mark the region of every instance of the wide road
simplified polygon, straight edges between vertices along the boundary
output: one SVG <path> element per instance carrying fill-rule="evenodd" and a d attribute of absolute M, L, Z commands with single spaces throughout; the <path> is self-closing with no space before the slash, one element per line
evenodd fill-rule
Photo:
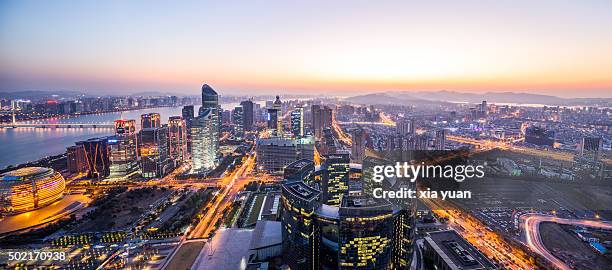
<path fill-rule="evenodd" d="M 255 161 L 255 154 L 252 154 L 242 165 L 241 167 L 220 180 L 219 184 L 223 187 L 219 194 L 209 204 L 209 210 L 190 234 L 190 238 L 206 238 L 209 234 L 225 208 L 231 203 L 231 199 L 236 195 L 242 185 L 243 180 L 247 174 L 248 174 L 253 170 Z M 235 187 L 234 186 L 237 181 L 241 183 Z"/>
<path fill-rule="evenodd" d="M 612 230 L 612 223 L 606 221 L 571 219 L 567 219 L 537 214 L 528 214 L 521 217 L 522 222 L 527 244 L 531 249 L 544 257 L 556 267 L 562 270 L 570 270 L 570 267 L 561 260 L 553 255 L 550 251 L 547 250 L 542 241 L 539 229 L 539 225 L 543 222 L 554 222 L 554 223 L 597 228 Z"/>
<path fill-rule="evenodd" d="M 448 225 L 489 258 L 494 258 L 503 263 L 507 269 L 517 270 L 534 269 L 536 268 L 526 257 L 524 253 L 517 248 L 512 246 L 503 239 L 503 237 L 491 231 L 487 230 L 486 226 L 476 218 L 472 218 L 469 213 L 454 207 L 444 201 L 425 198 L 421 198 L 421 201 L 430 208 L 433 212 L 439 216 L 448 218 L 449 222 Z"/>

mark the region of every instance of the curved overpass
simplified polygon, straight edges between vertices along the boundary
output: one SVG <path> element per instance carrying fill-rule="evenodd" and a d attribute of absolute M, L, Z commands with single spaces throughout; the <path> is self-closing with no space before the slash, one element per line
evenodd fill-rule
<path fill-rule="evenodd" d="M 569 266 L 565 264 L 562 260 L 554 256 L 551 252 L 547 250 L 543 243 L 539 230 L 539 224 L 543 222 L 555 222 L 553 223 L 590 227 L 612 230 L 612 223 L 606 221 L 571 219 L 567 219 L 550 216 L 535 214 L 529 214 L 521 217 L 526 237 L 526 243 L 531 249 L 544 257 L 556 267 L 563 270 L 570 270 Z"/>

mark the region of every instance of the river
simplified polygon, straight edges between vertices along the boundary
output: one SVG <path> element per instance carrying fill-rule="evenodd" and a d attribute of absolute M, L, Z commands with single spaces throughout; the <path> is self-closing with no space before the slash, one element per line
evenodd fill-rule
<path fill-rule="evenodd" d="M 37 160 L 43 157 L 65 153 L 67 147 L 73 145 L 77 141 L 114 134 L 112 128 L 0 128 L 0 168 L 4 168 L 9 165 L 15 165 Z M 167 122 L 169 116 L 180 116 L 182 107 L 163 107 L 130 111 L 106 113 L 100 114 L 84 115 L 72 117 L 57 118 L 35 121 L 37 123 L 108 123 L 118 119 L 135 119 L 138 129 L 140 124 L 140 115 L 146 113 L 155 112 L 160 113 L 162 124 Z M 230 109 L 238 104 L 235 103 L 222 104 L 223 109 Z M 199 106 L 195 106 L 195 113 L 197 113 Z"/>

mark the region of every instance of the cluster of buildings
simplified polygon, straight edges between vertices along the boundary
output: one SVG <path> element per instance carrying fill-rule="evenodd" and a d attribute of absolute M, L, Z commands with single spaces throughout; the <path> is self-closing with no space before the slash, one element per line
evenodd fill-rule
<path fill-rule="evenodd" d="M 70 173 L 86 173 L 88 178 L 101 179 L 123 180 L 139 176 L 146 178 L 163 177 L 173 169 L 187 160 L 189 154 L 187 150 L 186 127 L 185 121 L 179 116 L 172 117 L 168 120 L 168 124 L 160 125 L 160 114 L 154 113 L 141 115 L 141 129 L 137 131 L 136 120 L 115 120 L 114 125 L 114 135 L 100 138 L 94 138 L 83 141 L 79 141 L 67 148 L 67 168 Z"/>
<path fill-rule="evenodd" d="M 68 97 L 64 98 L 52 97 L 34 100 L 30 99 L 0 99 L 0 112 L 2 112 L 2 122 L 9 122 L 15 120 L 27 120 L 54 116 L 82 114 L 138 109 L 167 106 L 178 106 L 184 104 L 192 104 L 197 101 L 190 97 L 165 96 L 153 97 L 117 97 L 113 96 L 105 97 L 89 97 L 80 96 L 76 97 Z"/>
<path fill-rule="evenodd" d="M 218 102 L 218 95 L 211 87 L 205 84 L 202 88 L 202 104 L 196 117 L 193 106 L 185 106 L 182 111 L 182 116 L 170 116 L 166 124 L 161 124 L 160 114 L 156 113 L 142 114 L 140 121 L 140 130 L 137 131 L 136 120 L 116 120 L 114 124 L 115 135 L 102 138 L 95 138 L 78 142 L 73 146 L 67 148 L 68 171 L 72 173 L 86 173 L 89 178 L 116 180 L 128 179 L 132 177 L 155 178 L 163 177 L 175 168 L 185 163 L 191 165 L 191 172 L 195 174 L 202 174 L 216 167 L 219 148 L 220 108 Z"/>
<path fill-rule="evenodd" d="M 361 182 L 362 170 L 361 164 L 350 163 L 348 154 L 327 155 L 321 166 L 315 166 L 312 161 L 301 160 L 289 165 L 284 175 L 286 180 L 282 186 L 281 201 L 282 244 L 285 261 L 291 269 L 402 269 L 410 266 L 414 247 L 414 212 L 410 202 L 393 202 L 386 200 L 375 199 L 367 195 L 357 183 Z"/>
<path fill-rule="evenodd" d="M 267 135 L 257 139 L 256 145 L 258 169 L 267 172 L 277 174 L 281 174 L 288 165 L 300 159 L 314 160 L 316 141 L 323 139 L 325 130 L 330 130 L 332 126 L 333 113 L 332 109 L 327 106 L 316 104 L 310 105 L 310 116 L 307 117 L 307 109 L 301 104 L 297 104 L 289 111 L 285 112 L 283 109 L 283 103 L 278 95 L 273 102 L 269 102 L 266 119 Z M 285 126 L 285 118 L 290 119 L 286 128 Z M 306 124 L 307 118 L 311 121 L 310 125 Z"/>

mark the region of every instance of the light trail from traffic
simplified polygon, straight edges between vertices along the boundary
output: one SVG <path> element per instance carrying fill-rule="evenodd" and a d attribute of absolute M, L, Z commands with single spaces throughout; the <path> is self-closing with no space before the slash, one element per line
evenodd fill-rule
<path fill-rule="evenodd" d="M 560 224 L 598 228 L 609 230 L 612 230 L 612 223 L 604 221 L 572 219 L 567 219 L 537 214 L 528 214 L 521 217 L 523 226 L 522 227 L 525 233 L 526 243 L 533 251 L 541 255 L 556 267 L 562 270 L 570 270 L 571 268 L 562 260 L 553 255 L 545 246 L 540 235 L 539 226 L 542 222 L 552 222 Z"/>

